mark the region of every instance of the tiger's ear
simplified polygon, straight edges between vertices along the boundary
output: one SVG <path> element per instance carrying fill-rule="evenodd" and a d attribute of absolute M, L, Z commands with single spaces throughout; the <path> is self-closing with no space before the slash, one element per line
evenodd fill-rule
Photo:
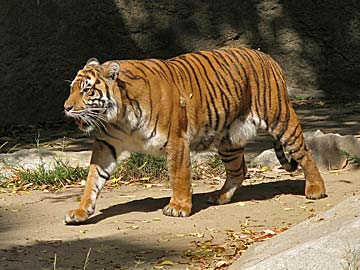
<path fill-rule="evenodd" d="M 116 79 L 120 71 L 120 65 L 116 62 L 112 61 L 114 62 L 110 62 L 108 66 L 105 71 L 105 77 L 111 81 Z"/>
<path fill-rule="evenodd" d="M 90 58 L 90 60 L 89 58 L 85 66 L 85 67 L 87 66 L 91 66 L 100 65 L 100 61 L 99 63 L 98 59 L 94 58 Z"/>

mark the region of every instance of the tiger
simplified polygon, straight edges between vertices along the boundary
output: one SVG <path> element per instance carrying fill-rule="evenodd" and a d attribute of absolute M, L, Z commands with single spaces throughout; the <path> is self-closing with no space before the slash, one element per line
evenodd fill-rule
<path fill-rule="evenodd" d="M 147 153 L 156 156 L 165 154 L 172 193 L 169 203 L 163 209 L 163 214 L 175 217 L 188 217 L 192 209 L 191 168 L 190 153 L 215 149 L 224 165 L 226 173 L 226 179 L 221 189 L 211 192 L 209 203 L 220 204 L 229 203 L 247 175 L 247 169 L 244 158 L 244 149 L 246 142 L 254 137 L 259 129 L 265 130 L 272 136 L 276 155 L 285 170 L 294 171 L 300 165 L 303 170 L 305 178 L 305 194 L 308 199 L 319 199 L 326 196 L 324 181 L 304 140 L 301 125 L 289 99 L 283 72 L 279 64 L 267 54 L 250 48 L 224 48 L 220 49 L 187 53 L 166 60 L 153 58 L 141 60 L 110 60 L 102 64 L 95 58 L 90 58 L 71 83 L 69 95 L 64 104 L 65 114 L 74 119 L 81 131 L 93 134 L 94 140 L 89 171 L 81 200 L 78 208 L 67 212 L 64 219 L 66 224 L 76 224 L 84 222 L 94 213 L 96 200 L 105 183 L 109 180 L 117 164 L 117 158 L 123 151 Z M 286 157 L 285 152 L 289 154 L 290 158 Z"/>

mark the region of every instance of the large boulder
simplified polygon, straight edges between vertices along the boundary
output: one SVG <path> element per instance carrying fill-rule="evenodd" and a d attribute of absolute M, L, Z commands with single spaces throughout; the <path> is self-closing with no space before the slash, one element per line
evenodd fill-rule
<path fill-rule="evenodd" d="M 229 267 L 229 270 L 287 270 L 292 269 L 315 270 L 338 270 L 342 269 L 351 270 L 359 269 L 360 265 L 360 196 L 354 196 L 344 201 L 325 213 L 316 216 L 267 241 L 253 246 L 237 261 L 233 265 Z"/>

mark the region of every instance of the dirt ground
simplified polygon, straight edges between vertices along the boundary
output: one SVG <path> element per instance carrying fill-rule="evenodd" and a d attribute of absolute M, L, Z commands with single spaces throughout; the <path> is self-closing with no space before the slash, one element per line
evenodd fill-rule
<path fill-rule="evenodd" d="M 171 194 L 168 183 L 136 184 L 123 185 L 118 189 L 105 189 L 99 197 L 95 214 L 86 224 L 77 226 L 67 226 L 63 224 L 63 217 L 66 211 L 76 207 L 82 191 L 81 187 L 51 192 L 34 191 L 17 193 L 0 193 L 0 269 L 152 269 L 225 269 L 228 264 L 243 253 L 247 246 L 260 241 L 330 208 L 348 197 L 360 194 L 360 171 L 322 172 L 326 185 L 328 197 L 317 201 L 307 200 L 304 196 L 304 178 L 301 171 L 291 175 L 281 170 L 263 172 L 250 168 L 250 177 L 230 204 L 219 206 L 207 204 L 207 198 L 209 193 L 220 187 L 224 179 L 201 179 L 193 182 L 193 214 L 187 218 L 177 218 L 167 217 L 162 214 L 162 208 L 168 201 Z M 354 114 L 354 107 L 342 106 L 331 110 L 322 105 L 315 107 L 299 107 L 298 111 L 306 131 L 321 129 L 325 132 L 359 135 L 360 127 L 357 113 Z M 248 145 L 251 157 L 262 136 Z M 261 146 L 268 147 L 266 140 Z"/>
<path fill-rule="evenodd" d="M 360 172 L 323 173 L 327 188 L 328 197 L 318 201 L 307 200 L 303 195 L 304 183 L 302 174 L 294 177 L 284 175 L 280 178 L 269 172 L 270 176 L 265 173 L 256 176 L 256 180 L 248 180 L 230 204 L 219 206 L 208 205 L 207 200 L 209 193 L 218 187 L 221 181 L 195 181 L 194 186 L 194 213 L 188 218 L 175 218 L 163 216 L 161 208 L 169 201 L 170 191 L 165 184 L 158 184 L 151 187 L 144 185 L 125 186 L 115 190 L 104 190 L 99 198 L 95 215 L 85 225 L 75 226 L 65 226 L 62 219 L 65 212 L 77 206 L 77 199 L 81 192 L 80 188 L 60 191 L 55 193 L 36 191 L 18 194 L 0 194 L 0 264 L 3 269 L 83 269 L 88 252 L 88 269 L 225 269 L 215 265 L 231 261 L 240 254 L 246 238 L 251 242 L 250 232 L 262 236 L 264 229 L 279 230 L 290 227 L 318 213 L 326 210 L 348 197 L 360 194 Z"/>

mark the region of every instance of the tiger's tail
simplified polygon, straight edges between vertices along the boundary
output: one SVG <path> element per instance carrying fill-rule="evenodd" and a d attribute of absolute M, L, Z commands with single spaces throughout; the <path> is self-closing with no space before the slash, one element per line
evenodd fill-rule
<path fill-rule="evenodd" d="M 298 163 L 295 159 L 291 158 L 290 157 L 290 161 L 289 161 L 284 152 L 283 146 L 281 145 L 280 141 L 274 141 L 274 147 L 275 153 L 280 163 L 285 170 L 289 172 L 295 171 L 298 167 Z"/>

